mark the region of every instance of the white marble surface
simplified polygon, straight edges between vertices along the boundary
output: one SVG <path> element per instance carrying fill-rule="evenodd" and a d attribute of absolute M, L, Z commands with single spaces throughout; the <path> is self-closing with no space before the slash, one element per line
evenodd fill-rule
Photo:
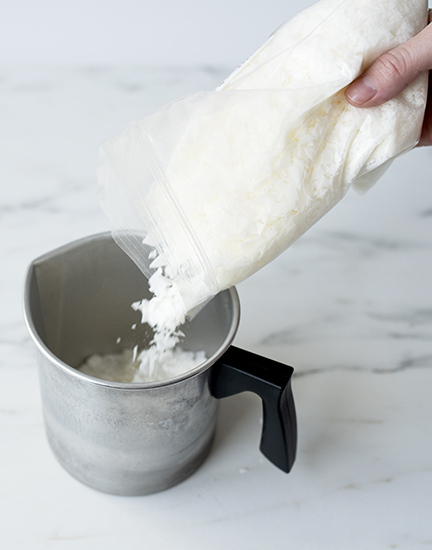
<path fill-rule="evenodd" d="M 169 491 L 146 497 L 128 498 L 105 495 L 81 485 L 60 467 L 51 453 L 44 435 L 34 349 L 22 317 L 22 283 L 27 264 L 38 255 L 65 243 L 109 228 L 96 199 L 96 151 L 99 143 L 123 129 L 126 123 L 183 94 L 216 86 L 228 70 L 199 69 L 177 70 L 134 67 L 117 69 L 76 69 L 0 70 L 0 180 L 1 281 L 0 290 L 0 547 L 10 550 L 75 549 L 241 549 L 424 549 L 432 545 L 432 149 L 415 150 L 397 161 L 377 185 L 363 198 L 353 192 L 280 258 L 239 287 L 243 317 L 236 345 L 293 365 L 297 373 L 293 383 L 299 422 L 299 447 L 296 465 L 288 476 L 278 471 L 259 454 L 260 416 L 259 398 L 246 394 L 223 400 L 217 438 L 211 456 L 191 478 Z"/>

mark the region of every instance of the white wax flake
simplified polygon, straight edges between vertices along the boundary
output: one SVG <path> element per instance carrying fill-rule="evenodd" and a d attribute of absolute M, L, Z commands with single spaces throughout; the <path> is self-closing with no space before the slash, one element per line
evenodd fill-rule
<path fill-rule="evenodd" d="M 118 337 L 116 340 L 116 344 L 119 344 L 121 341 L 121 337 Z"/>
<path fill-rule="evenodd" d="M 138 345 L 135 345 L 132 351 L 133 352 L 132 359 L 133 364 L 136 360 L 138 353 Z"/>

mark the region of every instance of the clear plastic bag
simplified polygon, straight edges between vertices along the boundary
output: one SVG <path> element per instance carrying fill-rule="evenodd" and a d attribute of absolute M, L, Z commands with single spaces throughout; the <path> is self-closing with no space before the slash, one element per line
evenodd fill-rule
<path fill-rule="evenodd" d="M 423 0 L 323 0 L 302 12 L 279 28 L 262 47 L 214 91 L 197 93 L 169 104 L 148 117 L 130 124 L 124 132 L 100 147 L 98 172 L 101 204 L 111 222 L 114 238 L 148 277 L 159 266 L 178 288 L 188 311 L 224 289 L 240 282 L 274 259 L 341 200 L 351 185 L 365 189 L 374 183 L 395 157 L 415 146 L 420 134 L 427 92 L 427 75 L 422 75 L 399 96 L 382 106 L 369 109 L 355 109 L 345 100 L 344 89 L 380 55 L 418 33 L 427 24 L 427 3 Z"/>

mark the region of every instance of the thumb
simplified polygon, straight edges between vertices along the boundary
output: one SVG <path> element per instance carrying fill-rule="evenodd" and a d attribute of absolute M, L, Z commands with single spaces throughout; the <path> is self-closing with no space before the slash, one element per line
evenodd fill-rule
<path fill-rule="evenodd" d="M 345 95 L 348 102 L 357 107 L 370 107 L 379 105 L 395 97 L 401 92 L 423 72 L 432 69 L 432 23 L 412 39 L 380 56 L 362 76 L 347 87 Z"/>

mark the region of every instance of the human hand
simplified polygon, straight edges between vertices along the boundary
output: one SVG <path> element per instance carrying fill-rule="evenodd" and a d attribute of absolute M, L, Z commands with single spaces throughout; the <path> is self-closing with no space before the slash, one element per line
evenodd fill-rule
<path fill-rule="evenodd" d="M 422 73 L 432 69 L 432 22 L 425 29 L 412 39 L 379 57 L 364 74 L 347 87 L 345 95 L 349 103 L 356 107 L 371 107 L 380 105 L 393 98 L 401 92 Z M 427 103 L 420 141 L 418 145 L 432 145 L 432 72 L 429 72 L 429 90 Z"/>

